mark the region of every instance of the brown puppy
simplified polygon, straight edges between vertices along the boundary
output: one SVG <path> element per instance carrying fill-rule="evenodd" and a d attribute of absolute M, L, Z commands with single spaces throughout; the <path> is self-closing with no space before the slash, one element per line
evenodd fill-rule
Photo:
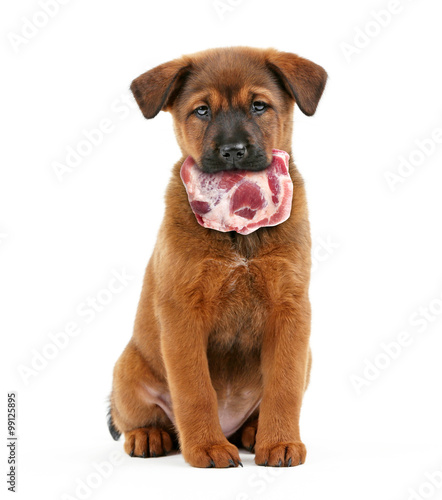
<path fill-rule="evenodd" d="M 209 172 L 232 167 L 220 152 L 224 146 L 241 144 L 247 153 L 239 158 L 241 169 L 263 170 L 271 161 L 273 147 L 291 153 L 292 119 L 294 103 L 308 116 L 314 114 L 326 82 L 327 74 L 320 66 L 290 53 L 239 47 L 205 51 L 160 65 L 135 79 L 131 88 L 145 118 L 153 118 L 163 109 L 172 113 L 176 135 L 183 156 L 174 166 L 166 197 L 166 211 L 155 248 L 147 268 L 132 338 L 115 366 L 109 420 L 109 427 L 114 438 L 125 433 L 125 451 L 133 456 L 158 456 L 168 452 L 178 440 L 185 460 L 195 467 L 227 467 L 241 464 L 236 443 L 256 452 L 256 464 L 274 466 L 294 466 L 305 462 L 306 450 L 300 438 L 299 419 L 302 399 L 309 380 L 311 357 L 309 348 L 310 306 L 308 295 L 311 262 L 309 225 L 303 180 L 291 160 L 290 173 L 295 188 L 290 219 L 278 226 L 259 229 L 248 236 L 211 230 L 199 225 L 189 205 L 185 188 L 180 178 L 180 168 L 186 156 L 191 155 L 200 169 Z"/>

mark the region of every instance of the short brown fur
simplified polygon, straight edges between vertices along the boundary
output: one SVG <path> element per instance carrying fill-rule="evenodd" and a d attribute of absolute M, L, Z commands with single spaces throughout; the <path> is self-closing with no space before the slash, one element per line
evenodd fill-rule
<path fill-rule="evenodd" d="M 239 465 L 240 459 L 235 443 L 255 452 L 256 464 L 293 466 L 304 462 L 306 451 L 300 437 L 299 418 L 303 394 L 308 384 L 311 361 L 309 345 L 310 327 L 310 305 L 308 295 L 311 262 L 309 222 L 303 180 L 291 159 L 289 163 L 294 192 L 290 219 L 276 227 L 262 228 L 247 236 L 210 230 L 199 225 L 189 205 L 185 188 L 180 178 L 180 166 L 189 154 L 199 165 L 205 150 L 215 147 L 213 132 L 192 113 L 195 108 L 208 103 L 214 115 L 221 110 L 236 109 L 246 114 L 252 100 L 266 101 L 271 107 L 260 119 L 258 129 L 252 121 L 245 120 L 244 127 L 252 128 L 270 163 L 273 148 L 285 150 L 291 155 L 293 108 L 295 101 L 306 115 L 313 115 L 324 88 L 327 73 L 319 66 L 291 53 L 239 47 L 204 51 L 164 64 L 138 77 L 131 87 L 145 117 L 152 119 L 161 109 L 171 111 L 182 158 L 175 164 L 166 195 L 166 210 L 155 248 L 147 267 L 132 338 L 115 366 L 110 419 L 113 431 L 126 434 L 125 450 L 135 456 L 157 456 L 168 452 L 177 438 L 185 460 L 195 467 L 225 467 Z M 220 427 L 219 410 L 227 407 L 245 416 L 241 426 L 228 441 Z M 173 407 L 173 423 L 163 407 Z"/>

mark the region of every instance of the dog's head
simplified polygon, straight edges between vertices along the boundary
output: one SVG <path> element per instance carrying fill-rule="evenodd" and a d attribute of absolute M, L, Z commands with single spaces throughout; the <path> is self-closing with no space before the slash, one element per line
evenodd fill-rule
<path fill-rule="evenodd" d="M 323 68 L 294 54 L 269 49 L 265 50 L 243 47 L 209 50 L 180 58 L 158 66 L 135 79 L 130 87 L 144 116 L 149 119 L 157 115 L 161 110 L 170 111 L 173 116 L 177 140 L 184 155 L 193 157 L 199 167 L 206 172 L 236 169 L 263 170 L 271 163 L 273 148 L 288 150 L 291 142 L 293 105 L 295 101 L 303 113 L 309 116 L 313 115 L 325 86 L 327 75 Z"/>

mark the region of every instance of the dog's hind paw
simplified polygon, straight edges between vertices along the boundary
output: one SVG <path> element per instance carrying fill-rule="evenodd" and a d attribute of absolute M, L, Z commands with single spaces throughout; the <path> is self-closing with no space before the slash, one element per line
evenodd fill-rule
<path fill-rule="evenodd" d="M 172 440 L 168 432 L 160 428 L 154 427 L 146 427 L 144 428 L 139 428 L 131 431 L 125 432 L 125 439 L 124 448 L 127 454 L 133 457 L 139 457 L 143 458 L 163 456 L 172 450 Z"/>
<path fill-rule="evenodd" d="M 245 449 L 253 453 L 255 447 L 256 435 L 258 423 L 258 419 L 252 421 L 245 424 L 242 429 L 241 438 L 241 442 Z"/>

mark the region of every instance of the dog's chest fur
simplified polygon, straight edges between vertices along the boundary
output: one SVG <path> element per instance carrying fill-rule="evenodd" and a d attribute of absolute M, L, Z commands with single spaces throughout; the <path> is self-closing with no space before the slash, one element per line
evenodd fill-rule
<path fill-rule="evenodd" d="M 265 313 L 262 277 L 260 273 L 259 266 L 254 259 L 245 257 L 236 251 L 232 257 L 218 264 L 222 268 L 223 280 L 219 292 L 217 311 L 215 326 L 209 334 L 209 351 L 216 351 L 218 356 L 238 351 L 247 352 L 259 350 L 262 343 L 263 328 L 265 323 Z"/>

